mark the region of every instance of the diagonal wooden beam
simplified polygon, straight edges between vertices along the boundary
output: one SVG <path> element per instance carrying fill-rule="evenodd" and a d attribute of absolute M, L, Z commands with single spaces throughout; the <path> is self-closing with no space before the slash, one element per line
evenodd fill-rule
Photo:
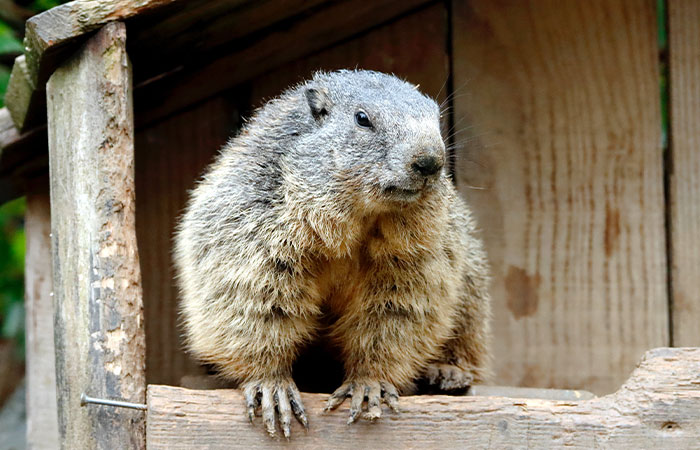
<path fill-rule="evenodd" d="M 16 127 L 23 131 L 46 120 L 42 113 L 45 109 L 45 84 L 55 67 L 75 49 L 68 44 L 86 39 L 85 35 L 98 29 L 108 22 L 122 20 L 166 6 L 179 0 L 89 0 L 70 2 L 56 7 L 30 18 L 26 23 L 24 44 L 26 52 L 15 61 L 8 90 L 8 99 L 7 104 Z"/>

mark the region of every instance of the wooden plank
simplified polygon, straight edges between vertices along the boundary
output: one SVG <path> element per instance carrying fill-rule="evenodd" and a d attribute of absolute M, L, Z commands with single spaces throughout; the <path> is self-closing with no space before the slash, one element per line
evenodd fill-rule
<path fill-rule="evenodd" d="M 130 33 L 130 47 L 137 72 L 137 80 L 149 79 L 168 72 L 183 72 L 183 65 L 189 67 L 176 80 L 192 76 L 192 68 L 230 52 L 230 48 L 245 48 L 256 42 L 256 49 L 267 53 L 253 62 L 265 62 L 278 55 L 288 61 L 305 51 L 303 46 L 269 48 L 270 36 L 280 32 L 285 36 L 291 24 L 282 22 L 298 18 L 304 20 L 322 10 L 328 12 L 321 23 L 328 29 L 330 23 L 343 32 L 338 36 L 327 30 L 315 40 L 315 45 L 328 45 L 378 23 L 428 0 L 410 0 L 399 4 L 386 0 L 376 2 L 344 1 L 343 5 L 315 0 L 266 1 L 228 0 L 213 2 L 202 0 L 141 0 L 135 1 L 113 0 L 101 1 L 91 0 L 69 2 L 27 20 L 25 43 L 25 66 L 17 68 L 18 74 L 24 72 L 26 76 L 16 78 L 24 82 L 9 87 L 9 97 L 18 99 L 11 109 L 13 119 L 20 131 L 41 124 L 45 106 L 42 102 L 45 82 L 57 66 L 84 40 L 86 35 L 109 21 L 128 20 Z M 204 99 L 222 88 L 201 95 L 196 100 Z M 276 29 L 269 28 L 278 23 L 282 24 Z"/>
<path fill-rule="evenodd" d="M 32 113 L 32 110 L 42 105 L 31 104 L 34 99 L 35 103 L 37 100 L 33 94 L 36 89 L 36 85 L 28 71 L 25 55 L 20 55 L 15 59 L 8 84 L 4 101 L 7 106 L 16 128 L 21 129 L 27 118 L 26 115 Z"/>
<path fill-rule="evenodd" d="M 140 86 L 136 89 L 137 126 L 151 122 L 203 99 L 214 95 L 281 65 L 336 44 L 353 35 L 361 33 L 423 4 L 427 0 L 408 0 L 401 2 L 389 0 L 377 0 L 373 2 L 363 2 L 355 0 L 344 0 L 327 6 L 286 26 L 270 30 L 242 43 L 233 51 L 208 62 L 179 70 Z"/>
<path fill-rule="evenodd" d="M 145 340 L 143 327 L 141 282 L 135 228 L 133 116 L 131 95 L 131 71 L 125 48 L 125 26 L 115 21 L 107 25 L 86 43 L 84 47 L 53 74 L 47 85 L 47 91 L 51 190 L 52 252 L 55 306 L 55 339 L 59 426 L 62 448 L 144 448 L 144 414 L 139 411 L 80 405 L 80 394 L 103 398 L 117 398 L 143 403 L 145 392 Z"/>
<path fill-rule="evenodd" d="M 26 22 L 24 43 L 25 53 L 13 68 L 11 81 L 8 86 L 6 103 L 9 107 L 14 122 L 18 129 L 24 131 L 31 127 L 41 125 L 45 120 L 45 84 L 55 68 L 59 66 L 75 49 L 84 40 L 83 36 L 99 28 L 106 23 L 147 13 L 167 5 L 177 0 L 88 0 L 69 2 L 32 17 Z"/>
<path fill-rule="evenodd" d="M 47 134 L 45 125 L 21 134 L 14 139 L 10 138 L 15 129 L 13 124 L 13 132 L 1 133 L 0 141 L 7 137 L 7 141 L 0 142 L 0 204 L 23 195 L 27 188 L 27 183 L 34 177 L 48 173 Z"/>
<path fill-rule="evenodd" d="M 222 0 L 213 2 L 209 0 L 189 0 L 175 4 L 180 9 L 168 8 L 167 14 L 157 14 L 161 18 L 155 21 L 153 17 L 136 17 L 128 25 L 130 39 L 137 44 L 130 46 L 130 55 L 137 69 L 136 76 L 138 80 L 144 80 L 184 65 L 199 65 L 202 61 L 210 60 L 227 53 L 245 42 L 252 34 L 265 34 L 270 26 L 283 26 L 301 15 L 307 15 L 318 9 L 325 7 L 325 0 Z"/>
<path fill-rule="evenodd" d="M 26 196 L 25 230 L 26 236 L 25 281 L 26 337 L 26 363 L 27 447 L 33 449 L 50 449 L 59 447 L 58 416 L 57 410 L 53 319 L 54 315 L 52 288 L 51 242 L 50 234 L 51 230 L 49 187 L 48 175 L 32 181 Z"/>
<path fill-rule="evenodd" d="M 643 448 L 696 448 L 700 439 L 700 348 L 661 348 L 649 352 L 622 388 L 614 394 L 585 401 L 557 401 L 537 399 L 513 399 L 501 397 L 469 397 L 423 396 L 400 398 L 400 415 L 388 413 L 375 423 L 363 421 L 347 426 L 347 403 L 332 413 L 322 413 L 327 394 L 301 394 L 309 415 L 310 429 L 306 433 L 295 421 L 290 442 L 272 440 L 264 432 L 259 417 L 252 426 L 246 416 L 242 394 L 235 390 L 198 391 L 164 386 L 148 386 L 147 440 L 149 449 L 208 448 L 229 448 L 234 445 L 244 448 L 535 448 L 572 448 L 579 449 L 602 448 L 636 449 Z"/>
<path fill-rule="evenodd" d="M 496 380 L 498 384 L 592 390 L 596 394 L 610 393 L 624 380 L 644 350 L 669 343 L 660 104 L 658 88 L 659 70 L 654 1 L 627 0 L 564 1 L 554 4 L 538 1 L 498 2 L 476 0 L 469 2 L 453 1 L 454 101 L 457 142 L 465 145 L 457 154 L 456 172 L 459 189 L 475 211 L 493 268 L 494 344 Z"/>
<path fill-rule="evenodd" d="M 183 377 L 205 373 L 206 369 L 200 366 L 185 352 L 180 338 L 181 330 L 178 326 L 178 294 L 172 269 L 171 251 L 173 233 L 177 218 L 184 208 L 188 192 L 218 151 L 240 124 L 240 114 L 237 110 L 238 99 L 221 97 L 209 101 L 137 133 L 136 138 L 136 189 L 138 193 L 136 204 L 136 228 L 142 272 L 147 358 L 147 382 L 180 385 Z M 242 96 L 245 102 L 248 96 Z"/>
<path fill-rule="evenodd" d="M 446 85 L 449 74 L 449 58 L 447 52 L 447 12 L 444 4 L 435 4 L 419 10 L 376 28 L 353 39 L 311 55 L 291 62 L 251 80 L 251 101 L 254 106 L 261 106 L 265 100 L 276 96 L 288 87 L 311 77 L 315 71 L 359 68 L 392 73 L 420 86 L 422 91 L 441 101 L 445 98 L 447 91 Z"/>
<path fill-rule="evenodd" d="M 700 236 L 697 230 L 700 217 L 700 154 L 697 149 L 700 144 L 700 27 L 700 5 L 697 1 L 682 0 L 668 2 L 670 95 L 670 203 L 671 251 L 672 269 L 673 345 L 700 345 L 700 294 Z"/>
<path fill-rule="evenodd" d="M 19 139 L 20 134 L 14 125 L 11 119 L 9 112 L 7 108 L 3 107 L 4 108 L 0 108 L 0 156 L 1 154 L 1 149 L 5 148 L 6 146 L 10 145 Z"/>
<path fill-rule="evenodd" d="M 141 14 L 147 13 L 172 3 L 177 0 L 88 0 L 86 1 L 73 1 L 53 8 L 29 19 L 26 24 L 24 45 L 25 49 L 26 62 L 30 79 L 35 86 L 39 84 L 42 63 L 46 52 L 52 49 L 61 47 L 89 32 L 94 31 L 109 22 L 123 20 Z"/>

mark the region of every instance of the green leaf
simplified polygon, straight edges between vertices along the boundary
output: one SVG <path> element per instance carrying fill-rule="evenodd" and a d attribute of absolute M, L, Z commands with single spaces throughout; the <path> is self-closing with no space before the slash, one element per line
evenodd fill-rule
<path fill-rule="evenodd" d="M 2 21 L 0 21 L 0 54 L 20 54 L 24 52 L 24 48 L 20 40 L 16 37 L 12 28 Z"/>
<path fill-rule="evenodd" d="M 34 0 L 32 5 L 32 9 L 36 11 L 44 11 L 52 8 L 59 5 L 65 1 L 58 0 Z"/>
<path fill-rule="evenodd" d="M 11 71 L 4 65 L 0 65 L 0 107 L 4 107 L 4 99 L 7 88 L 9 81 Z"/>

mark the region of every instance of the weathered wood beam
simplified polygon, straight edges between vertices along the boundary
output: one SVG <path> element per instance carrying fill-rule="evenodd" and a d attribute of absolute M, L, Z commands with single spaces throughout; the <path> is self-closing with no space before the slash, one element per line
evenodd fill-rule
<path fill-rule="evenodd" d="M 73 1 L 53 8 L 41 14 L 34 16 L 27 21 L 24 41 L 27 66 L 31 81 L 36 85 L 38 83 L 44 54 L 51 49 L 60 47 L 81 36 L 97 29 L 109 22 L 116 21 L 122 21 L 136 15 L 149 12 L 166 5 L 173 3 L 178 0 L 89 0 L 85 1 Z"/>
<path fill-rule="evenodd" d="M 327 394 L 302 394 L 310 419 L 310 429 L 307 433 L 296 422 L 290 443 L 297 448 L 561 448 L 689 448 L 700 443 L 700 348 L 660 348 L 648 352 L 627 382 L 615 394 L 584 401 L 556 401 L 537 399 L 515 399 L 499 397 L 464 397 L 430 396 L 405 397 L 401 399 L 402 412 L 398 415 L 388 413 L 375 423 L 362 422 L 346 425 L 348 404 L 331 413 L 322 413 Z M 258 417 L 252 426 L 246 417 L 242 395 L 238 390 L 196 391 L 172 387 L 150 385 L 148 391 L 147 441 L 149 449 L 208 448 L 274 448 L 289 446 L 288 442 L 271 440 L 265 433 Z"/>
<path fill-rule="evenodd" d="M 58 6 L 31 18 L 26 23 L 24 44 L 26 53 L 16 59 L 7 93 L 7 102 L 14 122 L 18 129 L 23 131 L 44 121 L 45 99 L 45 84 L 53 71 L 74 49 L 69 46 L 70 43 L 79 43 L 85 34 L 92 32 L 108 22 L 126 19 L 142 13 L 149 12 L 178 0 L 88 0 L 86 1 L 75 1 Z"/>
<path fill-rule="evenodd" d="M 35 96 L 36 84 L 28 70 L 25 55 L 21 55 L 16 58 L 13 66 L 8 84 L 4 101 L 16 128 L 22 129 L 30 111 L 39 109 L 46 104 Z"/>
<path fill-rule="evenodd" d="M 199 60 L 206 52 L 284 19 L 318 6 L 323 0 L 299 0 L 258 2 L 251 0 L 222 0 L 215 2 L 207 0 L 141 0 L 135 1 L 113 0 L 70 2 L 35 16 L 27 21 L 24 44 L 26 49 L 21 64 L 16 63 L 14 81 L 8 89 L 12 116 L 18 128 L 23 130 L 43 122 L 45 83 L 55 68 L 92 32 L 110 21 L 128 21 L 133 59 L 143 61 L 137 67 L 143 77 L 152 77 L 182 64 L 189 59 Z"/>
<path fill-rule="evenodd" d="M 89 40 L 76 55 L 54 72 L 47 85 L 47 95 L 51 191 L 52 251 L 55 307 L 55 334 L 59 427 L 63 448 L 144 448 L 144 418 L 142 412 L 80 405 L 81 394 L 104 398 L 117 398 L 143 403 L 145 395 L 145 340 L 142 315 L 142 290 L 135 230 L 134 173 L 134 142 L 131 70 L 125 48 L 126 33 L 123 23 L 111 22 Z"/>
<path fill-rule="evenodd" d="M 27 446 L 32 449 L 47 448 L 59 448 L 59 439 L 57 417 L 55 363 L 53 322 L 54 316 L 52 288 L 51 243 L 50 234 L 51 228 L 49 186 L 48 175 L 31 181 L 26 197 L 25 231 L 26 235 L 25 283 L 26 335 L 26 364 Z"/>

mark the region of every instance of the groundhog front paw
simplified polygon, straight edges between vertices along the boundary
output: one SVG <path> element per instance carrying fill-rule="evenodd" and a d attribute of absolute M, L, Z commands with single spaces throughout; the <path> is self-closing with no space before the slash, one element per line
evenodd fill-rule
<path fill-rule="evenodd" d="M 474 377 L 471 371 L 462 369 L 456 366 L 449 364 L 434 363 L 429 365 L 426 370 L 424 376 L 424 380 L 431 388 L 443 391 L 453 391 L 466 389 L 470 387 L 474 380 Z"/>
<path fill-rule="evenodd" d="M 348 420 L 348 424 L 355 422 L 360 415 L 367 420 L 373 421 L 381 417 L 381 401 L 385 403 L 395 412 L 399 412 L 398 405 L 398 393 L 396 388 L 390 383 L 383 381 L 347 381 L 332 394 L 328 400 L 325 411 L 329 411 L 335 409 L 344 402 L 345 398 L 351 398 L 350 416 Z M 363 404 L 366 399 L 367 405 L 363 413 Z"/>
<path fill-rule="evenodd" d="M 291 433 L 290 429 L 292 417 L 292 413 L 303 426 L 308 429 L 308 420 L 300 396 L 298 389 L 292 380 L 276 380 L 272 381 L 253 381 L 243 384 L 243 391 L 249 420 L 253 423 L 256 409 L 261 407 L 264 426 L 271 437 L 276 437 L 276 410 L 279 416 L 280 426 L 285 437 L 289 438 Z"/>

